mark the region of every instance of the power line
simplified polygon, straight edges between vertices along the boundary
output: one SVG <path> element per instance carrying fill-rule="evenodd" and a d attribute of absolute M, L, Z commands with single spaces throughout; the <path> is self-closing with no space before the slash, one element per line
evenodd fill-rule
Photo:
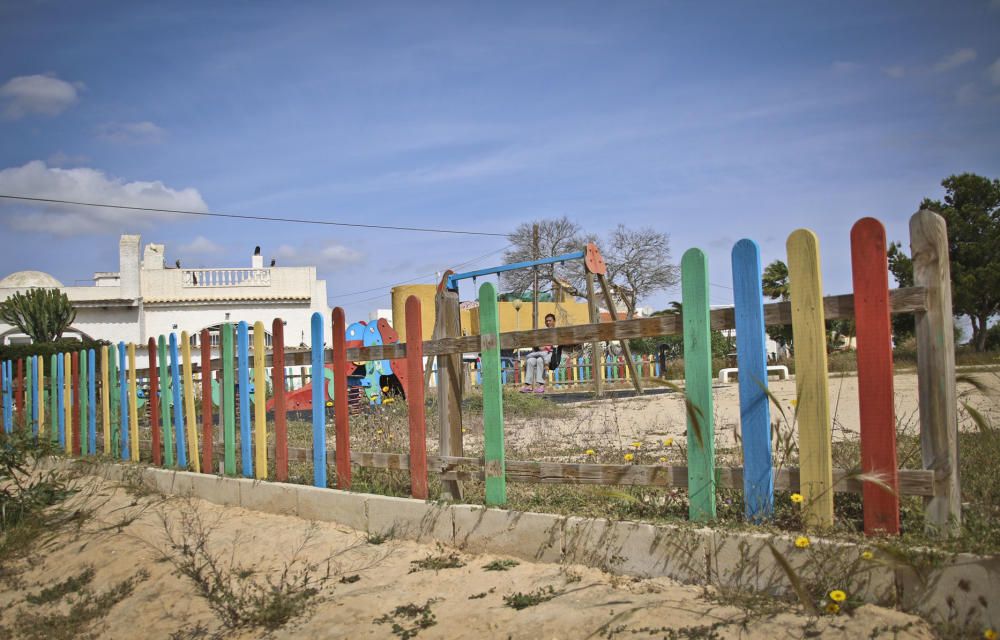
<path fill-rule="evenodd" d="M 195 216 L 304 224 L 389 230 L 464 235 L 472 235 L 496 237 L 508 237 L 506 233 L 479 232 L 460 230 L 353 223 L 338 222 L 322 220 L 291 218 L 275 216 L 261 216 L 215 212 L 205 212 L 97 203 L 15 195 L 0 194 L 0 198 L 33 202 L 107 208 Z"/>

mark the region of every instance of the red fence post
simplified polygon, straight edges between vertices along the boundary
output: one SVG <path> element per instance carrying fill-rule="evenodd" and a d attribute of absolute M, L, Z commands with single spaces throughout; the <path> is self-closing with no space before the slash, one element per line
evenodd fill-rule
<path fill-rule="evenodd" d="M 152 463 L 157 466 L 162 466 L 162 447 L 161 440 L 159 384 L 157 362 L 157 343 L 155 338 L 150 338 L 147 344 L 149 381 L 149 406 L 151 433 Z"/>
<path fill-rule="evenodd" d="M 274 318 L 272 326 L 272 380 L 274 407 L 276 479 L 279 482 L 288 482 L 288 452 L 285 387 L 285 375 L 283 329 L 284 324 L 281 318 Z"/>
<path fill-rule="evenodd" d="M 428 499 L 425 405 L 424 388 L 420 382 L 423 377 L 423 366 L 421 304 L 416 296 L 408 296 L 405 305 L 406 327 L 406 360 L 407 378 L 412 382 L 406 391 L 409 419 L 410 456 L 409 461 L 411 484 L 411 493 L 414 498 Z"/>
<path fill-rule="evenodd" d="M 337 488 L 343 490 L 349 490 L 351 482 L 350 432 L 347 381 L 346 334 L 346 317 L 343 309 L 338 307 L 333 310 L 333 331 L 332 340 L 333 350 L 334 384 L 335 439 L 336 455 L 335 462 L 337 477 Z M 319 372 L 314 376 L 313 384 L 325 384 L 325 377 Z"/>
<path fill-rule="evenodd" d="M 213 453 L 214 439 L 212 413 L 212 404 L 211 336 L 208 329 L 202 329 L 200 336 L 201 365 L 202 407 L 202 453 L 201 468 L 204 473 L 213 473 Z M 220 409 L 219 414 L 221 415 L 221 392 L 220 395 Z"/>
<path fill-rule="evenodd" d="M 898 534 L 900 527 L 894 402 L 893 369 L 885 229 L 875 218 L 863 218 L 854 225 L 851 232 L 852 261 L 856 328 L 859 401 L 861 432 L 861 461 L 863 473 L 877 474 L 892 491 L 872 482 L 863 482 L 863 508 L 865 534 L 872 535 L 880 532 Z"/>

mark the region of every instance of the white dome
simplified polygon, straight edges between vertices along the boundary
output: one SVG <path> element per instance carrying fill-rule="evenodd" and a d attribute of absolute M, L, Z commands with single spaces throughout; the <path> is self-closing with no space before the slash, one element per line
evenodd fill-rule
<path fill-rule="evenodd" d="M 0 288 L 20 289 L 29 288 L 59 288 L 63 286 L 61 282 L 49 274 L 43 272 L 27 270 L 13 273 L 0 280 Z"/>

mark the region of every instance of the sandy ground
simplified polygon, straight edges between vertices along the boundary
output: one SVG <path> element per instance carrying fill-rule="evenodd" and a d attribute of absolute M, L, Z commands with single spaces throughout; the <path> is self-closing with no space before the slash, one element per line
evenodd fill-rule
<path fill-rule="evenodd" d="M 67 610 L 66 600 L 54 605 L 30 605 L 24 598 L 93 566 L 96 574 L 90 588 L 99 593 L 143 570 L 148 573 L 131 594 L 88 629 L 98 638 L 141 638 L 200 637 L 250 638 L 265 637 L 263 630 L 226 631 L 187 578 L 178 576 L 163 554 L 173 554 L 166 540 L 164 524 L 177 536 L 182 529 L 180 513 L 196 514 L 209 526 L 208 547 L 224 559 L 253 570 L 257 578 L 275 577 L 304 539 L 311 537 L 300 557 L 316 562 L 330 558 L 334 574 L 305 616 L 273 633 L 273 638 L 393 638 L 392 624 L 374 622 L 402 605 L 430 603 L 436 624 L 419 632 L 419 638 L 632 638 L 655 637 L 788 638 L 933 637 L 925 624 L 912 616 L 868 605 L 851 614 L 811 619 L 786 607 L 782 613 L 748 619 L 739 608 L 711 601 L 700 587 L 682 585 L 665 579 L 645 580 L 619 578 L 583 567 L 521 563 L 505 572 L 483 570 L 496 556 L 458 554 L 463 567 L 411 572 L 412 562 L 452 550 L 392 540 L 379 545 L 367 544 L 363 535 L 343 527 L 213 505 L 200 500 L 135 497 L 122 488 L 85 478 L 96 489 L 81 499 L 94 512 L 81 531 L 60 533 L 21 567 L 19 575 L 0 584 L 0 625 L 14 629 L 25 612 L 48 613 Z M 504 605 L 504 595 L 551 588 L 558 594 L 550 600 L 519 611 Z M 714 626 L 718 635 L 669 635 L 669 631 Z M 875 628 L 902 630 L 870 636 Z M 340 582 L 343 576 L 359 576 L 353 583 Z M 405 619 L 398 619 L 405 628 L 413 625 Z"/>
<path fill-rule="evenodd" d="M 542 420 L 540 424 L 514 420 L 507 420 L 506 439 L 512 447 L 536 449 L 554 444 L 582 450 L 603 446 L 626 447 L 637 440 L 647 445 L 655 445 L 670 437 L 679 445 L 686 440 L 686 416 L 682 393 L 671 392 L 637 397 L 620 397 L 572 403 L 574 417 L 561 420 Z M 856 438 L 860 428 L 858 401 L 858 379 L 854 374 L 842 377 L 831 377 L 829 384 L 829 398 L 834 438 Z M 739 428 L 739 398 L 738 383 L 716 383 L 713 388 L 713 397 L 716 443 L 717 448 L 734 446 Z M 919 434 L 917 375 L 913 371 L 894 376 L 895 406 L 898 433 Z M 1000 372 L 970 373 L 990 389 L 985 395 L 967 384 L 959 384 L 960 403 L 967 401 L 995 424 L 1000 424 Z M 769 381 L 769 390 L 782 406 L 784 417 L 772 403 L 771 419 L 793 432 L 796 392 L 794 380 L 773 380 Z M 967 413 L 960 409 L 960 429 L 975 428 Z"/>

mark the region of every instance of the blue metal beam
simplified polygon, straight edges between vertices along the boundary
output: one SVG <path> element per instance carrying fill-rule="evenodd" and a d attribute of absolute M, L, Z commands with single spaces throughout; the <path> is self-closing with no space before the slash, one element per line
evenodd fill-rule
<path fill-rule="evenodd" d="M 447 284 L 448 289 L 457 290 L 457 282 L 460 280 L 499 273 L 549 264 L 559 263 L 571 260 L 583 259 L 585 256 L 585 251 L 578 251 L 548 258 L 530 261 L 521 262 L 456 274 L 449 276 Z"/>

